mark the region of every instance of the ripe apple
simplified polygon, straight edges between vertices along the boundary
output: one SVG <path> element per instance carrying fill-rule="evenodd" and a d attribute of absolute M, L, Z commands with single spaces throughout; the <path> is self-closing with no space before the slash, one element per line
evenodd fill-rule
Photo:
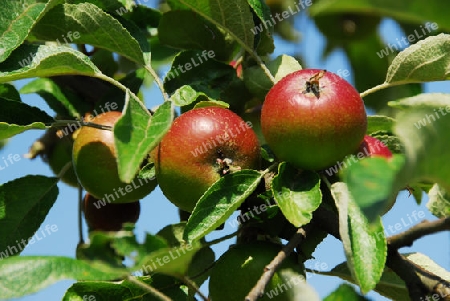
<path fill-rule="evenodd" d="M 220 257 L 215 264 L 212 270 L 209 285 L 210 300 L 217 301 L 243 300 L 257 282 L 265 270 L 265 266 L 269 264 L 281 249 L 281 246 L 266 242 L 252 242 L 233 246 Z M 279 301 L 290 301 L 297 300 L 294 295 L 295 290 L 289 288 L 295 286 L 305 279 L 294 254 L 290 255 L 277 270 L 265 289 L 265 293 L 272 293 L 277 290 L 278 295 L 271 294 L 272 298 L 268 294 L 264 294 L 259 300 L 266 301 L 272 300 Z M 287 274 L 287 269 L 294 273 Z M 280 289 L 286 287 L 280 293 Z"/>
<path fill-rule="evenodd" d="M 135 177 L 131 183 L 125 183 L 121 181 L 118 174 L 117 157 L 114 141 L 114 135 L 112 131 L 83 126 L 79 131 L 74 142 L 73 149 L 73 163 L 74 169 L 80 183 L 84 189 L 95 197 L 109 202 L 120 203 L 134 202 L 146 196 L 157 186 L 156 180 L 142 179 Z M 90 122 L 107 126 L 113 126 L 122 114 L 120 112 L 110 111 L 101 114 L 93 118 Z"/>
<path fill-rule="evenodd" d="M 392 153 L 386 145 L 378 139 L 368 135 L 365 135 L 363 141 L 360 146 L 358 150 L 358 153 L 362 153 L 364 156 L 369 157 L 382 157 L 388 159 L 392 158 Z"/>
<path fill-rule="evenodd" d="M 261 127 L 267 143 L 279 159 L 289 162 L 300 169 L 319 170 L 332 165 L 357 150 L 363 139 L 367 128 L 367 118 L 363 102 L 357 91 L 347 82 L 336 74 L 324 70 L 312 69 L 304 69 L 289 74 L 276 83 L 267 94 L 261 113 Z"/>
<path fill-rule="evenodd" d="M 91 231 L 97 230 L 104 231 L 118 231 L 122 229 L 122 223 L 136 223 L 140 214 L 140 205 L 139 201 L 128 203 L 103 203 L 88 193 L 84 197 L 84 208 L 83 208 L 86 221 Z"/>
<path fill-rule="evenodd" d="M 163 193 L 171 202 L 184 211 L 191 212 L 199 199 L 208 188 L 222 176 L 235 170 L 244 169 L 258 169 L 260 162 L 260 147 L 257 138 L 250 125 L 230 110 L 219 107 L 205 107 L 191 110 L 181 115 L 175 120 L 167 134 L 163 138 L 159 145 L 152 151 L 151 156 L 155 164 L 156 178 Z"/>

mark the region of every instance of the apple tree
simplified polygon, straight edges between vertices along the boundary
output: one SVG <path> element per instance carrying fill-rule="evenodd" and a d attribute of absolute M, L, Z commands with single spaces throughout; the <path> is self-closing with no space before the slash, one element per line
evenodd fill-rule
<path fill-rule="evenodd" d="M 37 130 L 43 134 L 24 151 L 30 160 L 44 160 L 55 173 L 52 177 L 31 173 L 0 184 L 0 299 L 16 298 L 34 293 L 66 278 L 76 281 L 66 292 L 62 300 L 319 300 L 317 291 L 307 282 L 305 262 L 313 257 L 314 250 L 329 235 L 341 240 L 346 261 L 328 270 L 314 272 L 342 278 L 343 283 L 324 300 L 368 300 L 365 295 L 372 290 L 392 300 L 450 300 L 450 274 L 424 254 L 399 250 L 428 235 L 450 230 L 450 139 L 450 93 L 424 93 L 423 83 L 450 80 L 450 22 L 447 1 L 253 0 L 168 0 L 148 5 L 147 1 L 115 0 L 0 0 L 0 148 L 26 131 Z M 80 222 L 79 241 L 74 243 L 75 257 L 19 255 L 40 227 L 55 202 L 60 202 L 58 185 L 74 186 L 73 201 L 79 204 L 78 212 L 69 213 Z M 282 45 L 303 44 L 307 52 L 319 52 L 312 41 L 302 40 L 303 27 L 295 26 L 300 18 L 306 18 L 318 28 L 325 39 L 324 59 L 338 48 L 348 60 L 354 80 L 351 84 L 340 72 L 309 65 L 302 52 L 274 55 Z M 408 191 L 419 205 L 428 193 L 428 208 L 436 219 L 421 222 L 395 235 L 386 235 L 381 217 L 393 207 L 400 191 Z M 160 229 L 149 229 L 142 243 L 136 238 L 135 221 L 144 215 L 139 203 L 149 202 L 156 185 L 179 212 L 180 221 Z M 403 33 L 391 44 L 383 41 L 378 28 L 388 18 L 394 21 Z M 152 84 L 159 89 L 161 101 L 157 107 L 147 107 L 144 93 Z M 38 94 L 53 112 L 22 102 L 22 94 Z M 239 225 L 234 233 L 220 235 L 224 223 L 237 216 Z M 215 254 L 211 247 L 226 240 L 230 248 L 223 254 Z M 82 217 L 87 221 L 90 236 L 85 239 L 81 226 Z M 3 156 L 0 166 L 14 163 L 14 157 Z M 14 81 L 29 79 L 26 85 L 17 90 Z M 220 238 L 211 240 L 211 233 L 218 234 Z M 199 288 L 208 282 L 207 290 Z"/>

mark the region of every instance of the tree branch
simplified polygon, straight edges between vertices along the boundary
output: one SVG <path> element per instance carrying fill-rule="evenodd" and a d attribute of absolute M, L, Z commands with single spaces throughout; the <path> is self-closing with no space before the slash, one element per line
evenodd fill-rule
<path fill-rule="evenodd" d="M 450 230 L 450 217 L 442 218 L 438 220 L 432 221 L 432 222 L 425 220 L 403 232 L 396 235 L 391 236 L 387 238 L 388 244 L 392 247 L 396 249 L 407 246 L 411 246 L 414 242 L 416 240 L 424 236 L 432 234 L 443 231 Z"/>
<path fill-rule="evenodd" d="M 413 241 L 426 235 L 435 233 L 448 229 L 449 225 L 449 218 L 445 218 L 431 222 L 426 221 L 416 225 L 401 233 L 387 238 L 388 248 L 387 260 L 386 265 L 404 281 L 408 289 L 410 297 L 412 301 L 422 301 L 427 300 L 427 294 L 433 293 L 442 296 L 450 297 L 450 283 L 410 261 L 398 252 L 398 247 L 410 245 Z M 338 219 L 336 213 L 320 206 L 314 213 L 312 224 L 332 235 L 336 238 L 340 240 Z"/>
<path fill-rule="evenodd" d="M 274 259 L 266 266 L 264 272 L 256 284 L 245 298 L 245 301 L 255 301 L 259 298 L 263 296 L 265 288 L 269 282 L 272 278 L 276 270 L 302 240 L 306 237 L 306 233 L 303 228 L 299 228 L 294 236 L 290 240 L 288 244 L 284 246 Z"/>
<path fill-rule="evenodd" d="M 407 287 L 411 301 L 423 301 L 426 296 L 426 289 L 418 275 L 416 274 L 413 266 L 410 261 L 405 258 L 399 253 L 397 249 L 388 246 L 388 254 L 387 258 L 386 265 L 394 271 L 405 283 Z"/>

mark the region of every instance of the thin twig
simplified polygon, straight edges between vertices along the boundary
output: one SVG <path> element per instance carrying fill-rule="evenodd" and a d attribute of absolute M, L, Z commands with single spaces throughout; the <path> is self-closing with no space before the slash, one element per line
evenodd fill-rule
<path fill-rule="evenodd" d="M 256 284 L 245 298 L 245 301 L 254 301 L 263 296 L 265 288 L 269 282 L 272 278 L 274 274 L 277 269 L 282 263 L 291 253 L 300 242 L 306 237 L 306 233 L 303 228 L 299 228 L 294 236 L 290 240 L 288 244 L 284 246 L 274 259 L 265 267 L 264 272 Z"/>
<path fill-rule="evenodd" d="M 405 259 L 402 255 L 398 253 L 398 250 L 390 247 L 388 247 L 388 254 L 387 258 L 386 265 L 394 271 L 406 284 L 411 301 L 423 301 L 426 294 L 426 290 L 419 276 L 415 273 L 415 269 L 409 260 Z"/>
<path fill-rule="evenodd" d="M 82 193 L 83 189 L 82 189 L 81 185 L 78 184 L 78 205 L 79 203 L 78 210 L 78 223 L 79 241 L 79 245 L 84 244 L 84 240 L 82 228 L 82 218 L 83 202 Z"/>
<path fill-rule="evenodd" d="M 199 288 L 194 281 L 192 281 L 189 277 L 185 276 L 183 278 L 184 283 L 196 292 L 204 301 L 208 301 L 209 300 L 207 296 L 206 296 L 201 292 Z"/>
<path fill-rule="evenodd" d="M 437 233 L 438 232 L 450 230 L 450 217 L 442 218 L 438 220 L 433 221 L 429 221 L 425 220 L 418 224 L 401 233 L 396 235 L 390 236 L 387 240 L 390 246 L 397 249 L 407 246 L 411 246 L 414 242 L 416 240 L 424 236 Z"/>
<path fill-rule="evenodd" d="M 207 243 L 206 242 L 206 246 L 210 246 L 221 242 L 232 238 L 235 236 L 237 236 L 241 229 L 238 230 L 232 233 L 217 239 L 211 241 Z"/>
<path fill-rule="evenodd" d="M 133 276 L 129 276 L 128 275 L 127 280 L 133 283 L 152 294 L 154 296 L 158 298 L 163 301 L 172 301 L 172 299 L 167 296 L 153 287 L 145 283 L 138 280 Z"/>

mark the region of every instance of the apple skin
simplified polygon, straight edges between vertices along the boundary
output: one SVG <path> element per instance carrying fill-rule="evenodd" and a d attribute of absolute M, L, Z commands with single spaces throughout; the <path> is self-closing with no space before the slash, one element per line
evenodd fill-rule
<path fill-rule="evenodd" d="M 72 157 L 73 139 L 72 135 L 65 136 L 61 137 L 61 138 L 55 135 L 55 143 L 52 148 L 48 156 L 48 163 L 55 175 L 58 175 L 61 171 L 68 163 L 72 161 Z M 61 178 L 62 182 L 63 182 L 70 186 L 74 187 L 78 187 L 78 180 L 76 176 L 73 167 L 74 166 L 70 166 Z"/>
<path fill-rule="evenodd" d="M 211 274 L 209 286 L 210 299 L 214 301 L 243 300 L 257 282 L 263 273 L 266 266 L 271 262 L 281 249 L 281 246 L 267 242 L 257 241 L 255 242 L 240 244 L 233 246 L 222 255 L 217 261 L 213 267 Z M 267 301 L 288 301 L 299 300 L 294 295 L 296 291 L 288 288 L 305 279 L 294 254 L 292 252 L 283 262 L 267 285 L 265 292 L 269 292 L 278 288 L 278 292 L 280 292 L 280 287 L 288 287 L 271 299 L 265 294 L 258 300 Z M 286 270 L 293 271 L 295 276 L 291 273 L 285 274 Z"/>
<path fill-rule="evenodd" d="M 156 178 L 163 193 L 171 202 L 184 211 L 191 212 L 199 199 L 207 189 L 223 175 L 228 171 L 219 163 L 226 159 L 229 163 L 230 170 L 239 169 L 258 169 L 260 165 L 260 146 L 256 134 L 240 117 L 230 110 L 219 107 L 205 107 L 191 110 L 181 115 L 175 120 L 167 134 L 163 138 L 159 145 L 152 151 L 151 156 L 155 164 Z"/>
<path fill-rule="evenodd" d="M 140 214 L 140 205 L 139 201 L 131 203 L 107 203 L 104 205 L 97 203 L 99 200 L 88 193 L 84 197 L 84 207 L 83 209 L 86 221 L 90 231 L 98 230 L 101 231 L 118 231 L 122 229 L 122 223 L 136 223 Z"/>
<path fill-rule="evenodd" d="M 358 153 L 363 153 L 365 156 L 370 157 L 382 157 L 388 159 L 392 158 L 392 153 L 386 145 L 378 139 L 368 135 L 365 135 L 364 139 L 360 146 L 358 150 Z"/>
<path fill-rule="evenodd" d="M 363 140 L 367 127 L 367 117 L 362 99 L 357 91 L 346 81 L 334 73 L 326 72 L 320 77 L 320 69 L 304 69 L 289 74 L 276 83 L 267 94 L 261 113 L 261 125 L 263 134 L 268 144 L 278 158 L 291 163 L 299 169 L 319 170 L 333 165 L 347 155 L 356 151 Z M 318 92 L 313 89 L 306 89 L 314 82 L 313 77 L 319 77 L 316 82 L 320 88 Z"/>
<path fill-rule="evenodd" d="M 156 180 L 147 180 L 134 178 L 131 184 L 122 182 L 118 176 L 117 155 L 114 142 L 114 136 L 113 131 L 103 130 L 87 126 L 83 126 L 79 131 L 74 142 L 73 149 L 73 163 L 74 169 L 80 183 L 86 191 L 93 195 L 95 198 L 102 199 L 115 203 L 121 203 L 134 202 L 146 196 L 155 188 L 157 184 Z M 113 126 L 123 113 L 115 111 L 110 111 L 95 116 L 90 122 L 107 126 Z M 125 189 L 128 184 L 132 188 L 129 193 Z"/>

